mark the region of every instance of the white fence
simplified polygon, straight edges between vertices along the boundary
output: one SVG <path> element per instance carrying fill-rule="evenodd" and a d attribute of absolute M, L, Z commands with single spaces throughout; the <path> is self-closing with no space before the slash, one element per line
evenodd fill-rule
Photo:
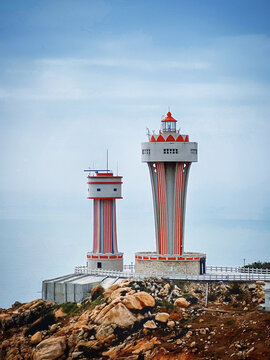
<path fill-rule="evenodd" d="M 229 272 L 233 273 L 237 272 L 235 273 L 255 274 L 263 274 L 270 275 L 270 269 L 266 269 L 250 268 L 239 267 L 235 267 L 213 266 L 207 266 L 206 268 L 206 272 L 224 272 L 229 273 Z"/>
<path fill-rule="evenodd" d="M 162 278 L 182 280 L 213 281 L 252 281 L 261 280 L 270 281 L 270 274 L 252 272 L 244 273 L 233 271 L 230 273 L 219 269 L 222 268 L 217 266 L 218 270 L 216 270 L 216 266 L 212 271 L 216 271 L 225 272 L 223 273 L 210 273 L 212 272 L 202 275 L 197 275 L 185 274 L 173 273 L 169 274 L 161 273 L 146 273 L 142 274 L 128 271 L 119 272 L 121 271 L 101 270 L 91 270 L 86 267 L 88 266 L 79 266 L 75 268 L 75 273 L 80 274 L 86 274 L 100 276 L 122 278 L 132 278 L 136 279 L 153 278 Z"/>

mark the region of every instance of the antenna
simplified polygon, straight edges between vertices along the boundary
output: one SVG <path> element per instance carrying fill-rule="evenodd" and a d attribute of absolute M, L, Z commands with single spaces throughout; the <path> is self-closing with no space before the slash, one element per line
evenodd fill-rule
<path fill-rule="evenodd" d="M 118 160 L 117 162 L 117 177 L 118 175 Z"/>
<path fill-rule="evenodd" d="M 150 138 L 150 132 L 149 128 L 146 128 L 146 133 L 148 137 L 149 140 Z"/>
<path fill-rule="evenodd" d="M 168 106 L 168 110 L 170 113 L 170 106 Z"/>
<path fill-rule="evenodd" d="M 108 148 L 107 150 L 107 173 L 108 171 Z"/>

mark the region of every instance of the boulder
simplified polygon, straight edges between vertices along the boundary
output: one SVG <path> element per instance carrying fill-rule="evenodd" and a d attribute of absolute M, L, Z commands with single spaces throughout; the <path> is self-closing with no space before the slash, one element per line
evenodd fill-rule
<path fill-rule="evenodd" d="M 38 344 L 34 353 L 33 359 L 36 360 L 53 360 L 58 358 L 64 354 L 65 353 L 66 345 L 66 338 L 62 336 L 63 337 L 55 337 L 44 340 Z"/>
<path fill-rule="evenodd" d="M 258 285 L 265 285 L 265 282 L 260 280 L 259 280 L 255 282 L 257 286 Z"/>
<path fill-rule="evenodd" d="M 171 329 L 175 327 L 175 322 L 173 320 L 169 320 L 167 323 L 167 326 L 171 328 Z"/>
<path fill-rule="evenodd" d="M 122 295 L 124 295 L 132 290 L 130 287 L 121 287 L 113 291 L 110 295 L 111 300 L 117 299 L 118 298 Z"/>
<path fill-rule="evenodd" d="M 56 309 L 55 316 L 56 319 L 61 318 L 67 316 L 67 314 L 63 312 L 63 311 L 60 307 L 57 311 Z"/>
<path fill-rule="evenodd" d="M 149 320 L 145 323 L 143 324 L 145 325 L 143 325 L 145 329 L 156 329 L 157 327 L 154 321 L 153 320 Z"/>
<path fill-rule="evenodd" d="M 155 300 L 151 295 L 146 292 L 142 291 L 135 294 L 133 295 L 140 301 L 143 308 L 146 307 L 154 307 L 155 305 Z"/>
<path fill-rule="evenodd" d="M 155 305 L 155 301 L 153 297 L 149 294 L 143 291 L 130 295 L 126 295 L 122 301 L 122 302 L 128 309 L 137 310 L 141 310 L 145 307 L 152 307 Z"/>
<path fill-rule="evenodd" d="M 159 321 L 160 322 L 166 323 L 168 321 L 169 315 L 169 314 L 164 312 L 162 313 L 157 313 L 155 316 L 155 320 Z"/>
<path fill-rule="evenodd" d="M 100 324 L 104 325 L 115 324 L 119 326 L 120 327 L 126 328 L 132 325 L 133 325 L 136 320 L 136 318 L 126 307 L 126 306 L 121 303 L 118 303 L 108 311 L 107 311 L 103 317 L 101 317 L 97 318 L 97 322 Z"/>
<path fill-rule="evenodd" d="M 37 332 L 31 337 L 30 341 L 32 345 L 35 345 L 41 342 L 42 340 L 42 333 L 43 332 L 39 331 Z"/>
<path fill-rule="evenodd" d="M 181 297 L 179 298 L 177 298 L 174 303 L 174 306 L 185 308 L 189 306 L 190 304 L 185 298 Z"/>

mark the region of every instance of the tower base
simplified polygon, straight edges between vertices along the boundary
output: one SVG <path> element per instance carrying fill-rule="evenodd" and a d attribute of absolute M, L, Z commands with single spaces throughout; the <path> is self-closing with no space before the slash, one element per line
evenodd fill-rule
<path fill-rule="evenodd" d="M 87 267 L 91 270 L 108 270 L 123 271 L 123 253 L 101 253 L 87 253 Z"/>
<path fill-rule="evenodd" d="M 206 254 L 202 253 L 185 253 L 182 255 L 167 255 L 169 254 L 164 255 L 155 253 L 147 252 L 139 252 L 135 254 L 135 273 L 158 274 L 169 274 L 176 273 L 197 275 L 201 275 L 205 273 L 206 269 Z"/>

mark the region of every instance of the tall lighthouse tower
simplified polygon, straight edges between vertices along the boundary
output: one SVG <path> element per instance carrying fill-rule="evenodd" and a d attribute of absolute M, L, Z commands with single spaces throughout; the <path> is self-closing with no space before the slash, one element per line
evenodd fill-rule
<path fill-rule="evenodd" d="M 93 251 L 88 253 L 87 254 L 87 262 L 88 268 L 93 270 L 96 269 L 114 270 L 123 271 L 123 253 L 118 252 L 116 221 L 116 199 L 122 199 L 122 176 L 114 176 L 112 172 L 107 170 L 89 170 L 90 173 L 87 178 L 88 188 L 88 199 L 93 199 Z"/>
<path fill-rule="evenodd" d="M 153 197 L 156 241 L 156 253 L 136 253 L 135 258 L 135 268 L 137 272 L 176 272 L 196 274 L 205 273 L 205 254 L 197 253 L 184 253 L 184 246 L 185 213 L 188 179 L 191 163 L 198 161 L 198 147 L 196 142 L 189 142 L 189 136 L 181 134 L 176 128 L 177 120 L 173 118 L 171 112 L 168 112 L 166 117 L 161 120 L 161 129 L 157 135 L 149 136 L 149 141 L 141 144 L 142 152 L 141 159 L 148 164 L 150 175 Z"/>

